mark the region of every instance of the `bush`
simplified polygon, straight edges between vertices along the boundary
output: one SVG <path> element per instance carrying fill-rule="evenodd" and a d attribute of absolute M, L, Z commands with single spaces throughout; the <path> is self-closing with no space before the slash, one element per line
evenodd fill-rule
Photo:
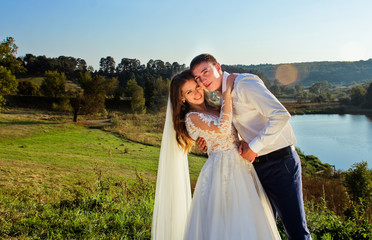
<path fill-rule="evenodd" d="M 0 226 L 0 238 L 29 239 L 123 239 L 151 239 L 151 225 L 154 200 L 154 187 L 139 175 L 134 183 L 130 185 L 123 182 L 119 182 L 113 183 L 109 178 L 103 180 L 99 172 L 95 183 L 82 181 L 73 186 L 67 193 L 61 194 L 58 200 L 51 202 L 44 202 L 40 197 L 40 193 L 33 189 L 14 189 L 13 193 L 0 193 Z"/>
<path fill-rule="evenodd" d="M 46 96 L 57 97 L 62 96 L 65 92 L 65 85 L 67 80 L 65 75 L 64 73 L 60 73 L 56 71 L 47 71 L 46 70 L 44 79 L 40 87 L 40 91 Z"/>
<path fill-rule="evenodd" d="M 309 229 L 313 237 L 313 240 L 320 239 L 330 239 L 337 240 L 356 239 L 360 240 L 365 239 L 372 239 L 372 224 L 366 219 L 346 219 L 336 215 L 335 213 L 331 211 L 325 205 L 316 205 L 312 203 L 306 205 L 307 221 Z M 328 238 L 331 236 L 333 238 Z"/>
<path fill-rule="evenodd" d="M 39 87 L 34 83 L 30 81 L 20 81 L 18 87 L 18 95 L 32 96 L 36 96 L 40 95 Z"/>
<path fill-rule="evenodd" d="M 62 112 L 72 112 L 73 108 L 72 110 L 72 107 L 70 103 L 70 100 L 67 98 L 62 98 L 58 104 L 57 103 L 53 103 L 52 105 L 52 109 L 55 111 Z"/>

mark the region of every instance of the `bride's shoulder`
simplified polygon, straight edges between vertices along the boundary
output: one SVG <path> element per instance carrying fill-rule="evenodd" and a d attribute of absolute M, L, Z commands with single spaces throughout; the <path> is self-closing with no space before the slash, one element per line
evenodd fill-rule
<path fill-rule="evenodd" d="M 188 112 L 185 117 L 186 120 L 194 120 L 196 118 L 200 118 L 204 115 L 202 113 L 198 112 Z"/>
<path fill-rule="evenodd" d="M 187 123 L 191 123 L 197 126 L 198 126 L 202 125 L 206 123 L 208 124 L 212 121 L 214 121 L 214 116 L 207 113 L 199 112 L 191 112 L 187 113 L 187 114 L 185 118 L 186 122 Z"/>

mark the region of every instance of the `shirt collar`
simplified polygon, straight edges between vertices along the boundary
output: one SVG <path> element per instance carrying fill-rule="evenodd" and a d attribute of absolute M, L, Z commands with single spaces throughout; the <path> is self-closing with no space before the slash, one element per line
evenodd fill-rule
<path fill-rule="evenodd" d="M 226 82 L 227 78 L 230 74 L 228 72 L 224 71 L 223 73 L 222 80 L 222 90 L 221 95 L 226 89 Z"/>

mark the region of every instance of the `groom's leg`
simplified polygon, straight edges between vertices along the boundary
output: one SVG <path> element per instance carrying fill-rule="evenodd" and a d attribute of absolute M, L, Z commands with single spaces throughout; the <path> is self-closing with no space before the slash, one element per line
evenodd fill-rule
<path fill-rule="evenodd" d="M 303 203 L 301 172 L 301 162 L 295 150 L 292 154 L 285 154 L 282 159 L 268 157 L 266 160 L 254 163 L 256 171 L 267 194 L 272 204 L 282 221 L 285 228 L 288 240 L 311 239 L 309 231 L 307 227 Z"/>

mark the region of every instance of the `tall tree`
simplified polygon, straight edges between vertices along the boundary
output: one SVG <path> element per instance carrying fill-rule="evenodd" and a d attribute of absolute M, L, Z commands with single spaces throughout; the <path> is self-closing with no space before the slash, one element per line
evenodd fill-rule
<path fill-rule="evenodd" d="M 15 74 L 20 73 L 25 71 L 25 69 L 22 65 L 21 61 L 17 60 L 16 55 L 18 47 L 15 43 L 15 41 L 12 37 L 8 37 L 0 43 L 0 107 L 5 104 L 5 100 L 2 95 L 7 94 L 13 93 L 17 90 L 18 82 L 16 79 Z"/>
<path fill-rule="evenodd" d="M 78 63 L 76 59 L 72 57 L 60 56 L 57 58 L 55 58 L 51 59 L 52 65 L 52 69 L 50 70 L 54 70 L 65 73 L 66 75 L 70 77 L 76 69 Z"/>
<path fill-rule="evenodd" d="M 80 58 L 78 58 L 77 61 L 76 70 L 79 71 L 87 71 L 87 64 L 85 60 Z"/>
<path fill-rule="evenodd" d="M 26 69 L 22 66 L 22 62 L 18 60 L 17 61 L 16 55 L 18 47 L 15 43 L 15 42 L 14 38 L 10 37 L 8 37 L 0 43 L 0 66 L 2 66 L 6 68 L 11 71 L 12 74 L 15 74 L 25 72 Z"/>
<path fill-rule="evenodd" d="M 40 87 L 41 92 L 46 96 L 57 97 L 58 97 L 62 96 L 65 92 L 66 77 L 64 73 L 60 73 L 56 71 L 47 71 L 45 74 L 44 79 Z"/>
<path fill-rule="evenodd" d="M 118 86 L 118 82 L 117 78 L 111 78 L 109 79 L 103 76 L 97 75 L 92 78 L 89 72 L 80 73 L 79 83 L 84 92 L 82 97 L 79 93 L 74 104 L 74 116 L 75 114 L 74 120 L 77 119 L 77 115 L 81 109 L 84 114 L 92 114 L 105 112 L 105 100 L 107 96 L 113 94 Z"/>
<path fill-rule="evenodd" d="M 101 58 L 100 63 L 100 69 L 99 71 L 104 74 L 109 75 L 114 74 L 115 72 L 115 63 L 114 59 L 110 56 L 105 57 L 107 58 Z"/>
<path fill-rule="evenodd" d="M 16 91 L 18 84 L 18 83 L 15 77 L 11 72 L 11 71 L 2 66 L 0 66 L 0 111 L 2 105 L 5 104 L 5 100 L 2 95 L 14 93 Z"/>
<path fill-rule="evenodd" d="M 328 86 L 328 82 L 316 82 L 318 83 L 314 83 L 309 89 L 309 92 L 313 93 L 319 96 L 326 96 L 329 91 Z"/>
<path fill-rule="evenodd" d="M 126 95 L 130 97 L 131 99 L 131 108 L 133 113 L 137 113 L 141 114 L 146 112 L 145 101 L 143 88 L 138 85 L 133 75 L 131 79 L 127 82 L 126 91 Z"/>
<path fill-rule="evenodd" d="M 128 72 L 136 72 L 140 70 L 141 70 L 141 65 L 140 60 L 136 59 L 122 58 L 121 62 L 118 65 L 116 71 L 117 73 Z"/>

